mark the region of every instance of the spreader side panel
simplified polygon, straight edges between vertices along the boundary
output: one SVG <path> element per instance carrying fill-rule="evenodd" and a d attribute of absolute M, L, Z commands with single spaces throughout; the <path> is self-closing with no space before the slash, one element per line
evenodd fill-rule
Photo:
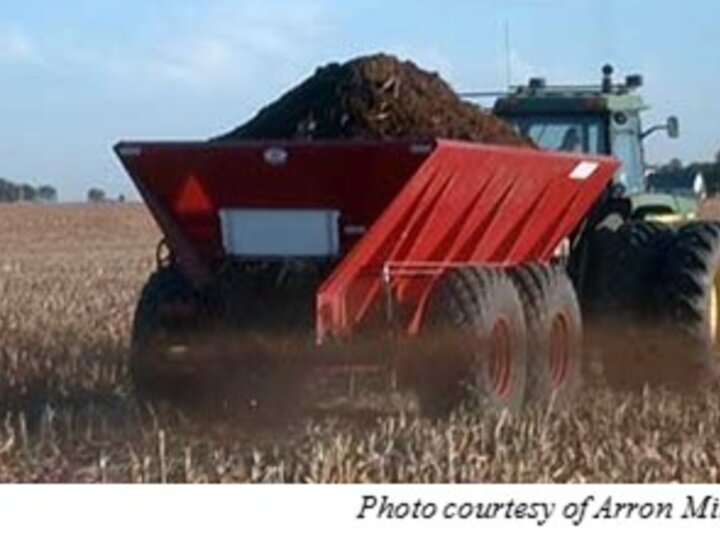
<path fill-rule="evenodd" d="M 410 333 L 415 332 L 422 317 L 424 299 L 438 274 L 446 267 L 468 263 L 510 265 L 530 261 L 547 261 L 560 243 L 576 229 L 609 182 L 618 166 L 615 159 L 446 141 L 440 141 L 438 147 L 363 238 L 324 284 L 318 295 L 317 318 L 318 341 L 333 337 L 345 338 L 367 323 L 383 304 L 381 294 L 390 294 Z"/>

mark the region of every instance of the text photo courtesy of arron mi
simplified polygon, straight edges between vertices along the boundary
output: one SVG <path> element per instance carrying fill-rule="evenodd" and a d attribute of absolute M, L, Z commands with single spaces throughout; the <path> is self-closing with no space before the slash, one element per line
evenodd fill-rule
<path fill-rule="evenodd" d="M 427 520 L 435 519 L 488 520 L 502 519 L 509 520 L 529 520 L 541 527 L 551 520 L 560 517 L 578 525 L 585 520 L 622 519 L 720 519 L 720 498 L 711 495 L 701 496 L 687 495 L 682 502 L 637 502 L 621 501 L 612 496 L 600 497 L 589 495 L 576 502 L 563 505 L 553 502 L 507 500 L 502 502 L 464 502 L 454 501 L 441 504 L 420 499 L 410 502 L 393 500 L 387 496 L 366 495 L 362 497 L 361 507 L 356 517 L 358 519 L 385 520 L 404 519 Z"/>

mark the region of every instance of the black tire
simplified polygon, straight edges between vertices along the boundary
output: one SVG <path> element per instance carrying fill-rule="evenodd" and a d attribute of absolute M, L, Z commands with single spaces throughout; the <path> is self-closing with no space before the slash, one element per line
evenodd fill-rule
<path fill-rule="evenodd" d="M 585 327 L 585 370 L 588 380 L 597 379 L 616 388 L 633 389 L 661 382 L 657 365 L 657 348 L 648 338 L 648 330 L 653 329 L 657 322 L 653 301 L 654 291 L 658 289 L 657 267 L 663 263 L 657 259 L 674 236 L 674 231 L 662 223 L 635 220 L 626 222 L 615 230 L 599 229 L 588 239 L 589 256 L 586 264 L 585 281 L 580 299 Z"/>
<path fill-rule="evenodd" d="M 168 398 L 176 396 L 186 398 L 192 393 L 187 386 L 196 386 L 198 382 L 194 377 L 194 373 L 181 363 L 171 362 L 168 356 L 173 348 L 188 340 L 190 335 L 197 327 L 199 306 L 194 288 L 180 270 L 174 267 L 168 267 L 157 270 L 149 279 L 141 293 L 133 318 L 129 370 L 137 395 L 143 400 Z"/>
<path fill-rule="evenodd" d="M 278 290 L 278 273 L 264 268 L 254 272 L 239 268 L 228 268 L 218 273 L 210 285 L 197 291 L 177 267 L 166 267 L 155 272 L 144 287 L 134 316 L 130 362 L 130 374 L 138 397 L 144 401 L 168 401 L 192 410 L 237 411 L 281 410 L 301 391 L 306 378 L 301 359 L 308 353 L 312 338 L 311 330 L 314 275 L 289 276 L 294 280 Z"/>
<path fill-rule="evenodd" d="M 530 263 L 511 270 L 510 274 L 520 295 L 523 306 L 528 335 L 528 345 L 529 355 L 527 373 L 526 398 L 529 404 L 545 404 L 551 400 L 558 406 L 564 406 L 574 399 L 582 383 L 582 322 L 579 305 L 573 285 L 562 266 Z"/>
<path fill-rule="evenodd" d="M 439 280 L 430 295 L 420 341 L 422 349 L 417 367 L 417 378 L 415 386 L 422 412 L 433 416 L 446 415 L 463 401 L 484 411 L 519 410 L 524 402 L 527 358 L 526 328 L 519 296 L 510 278 L 504 272 L 485 268 L 467 267 L 451 270 Z"/>
<path fill-rule="evenodd" d="M 667 246 L 662 250 L 656 289 L 654 307 L 665 330 L 673 336 L 674 342 L 671 348 L 674 358 L 668 358 L 676 368 L 672 373 L 673 378 L 682 380 L 689 376 L 693 381 L 699 377 L 717 376 L 720 335 L 720 296 L 720 222 L 692 222 L 679 228 Z"/>
<path fill-rule="evenodd" d="M 595 232 L 590 240 L 590 254 L 587 266 L 587 278 L 589 282 L 580 300 L 586 315 L 591 318 L 631 321 L 644 314 L 646 302 L 646 281 L 649 262 L 662 244 L 670 237 L 671 231 L 663 223 L 642 221 L 628 221 L 616 230 L 602 229 Z"/>

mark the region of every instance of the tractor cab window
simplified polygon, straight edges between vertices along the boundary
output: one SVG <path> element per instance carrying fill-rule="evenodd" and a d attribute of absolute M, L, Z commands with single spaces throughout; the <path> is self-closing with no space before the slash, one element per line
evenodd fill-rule
<path fill-rule="evenodd" d="M 522 134 L 531 138 L 539 147 L 554 151 L 573 152 L 593 154 L 607 154 L 607 138 L 603 121 L 601 117 L 588 116 L 584 117 L 572 116 L 573 117 L 537 115 L 535 116 L 517 116 L 509 119 Z"/>
<path fill-rule="evenodd" d="M 640 119 L 638 115 L 630 115 L 623 113 L 615 113 L 612 119 L 611 132 L 612 152 L 621 162 L 621 168 L 616 179 L 625 186 L 629 193 L 641 192 L 645 190 L 644 159 L 642 147 Z"/>

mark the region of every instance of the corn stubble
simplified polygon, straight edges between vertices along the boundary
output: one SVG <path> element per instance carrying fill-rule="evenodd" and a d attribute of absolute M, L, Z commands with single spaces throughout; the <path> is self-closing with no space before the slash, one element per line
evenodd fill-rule
<path fill-rule="evenodd" d="M 613 392 L 598 385 L 587 389 L 572 410 L 554 411 L 551 407 L 514 416 L 485 416 L 464 410 L 443 421 L 420 420 L 411 412 L 368 407 L 351 413 L 343 409 L 295 418 L 285 426 L 258 418 L 251 422 L 231 415 L 190 415 L 169 407 L 147 412 L 134 401 L 126 367 L 131 316 L 142 284 L 153 267 L 154 248 L 159 233 L 141 205 L 110 205 L 106 206 L 6 207 L 0 211 L 0 482 L 657 482 L 661 481 L 714 482 L 720 480 L 720 388 L 707 388 L 688 395 L 653 389 L 634 394 Z"/>

